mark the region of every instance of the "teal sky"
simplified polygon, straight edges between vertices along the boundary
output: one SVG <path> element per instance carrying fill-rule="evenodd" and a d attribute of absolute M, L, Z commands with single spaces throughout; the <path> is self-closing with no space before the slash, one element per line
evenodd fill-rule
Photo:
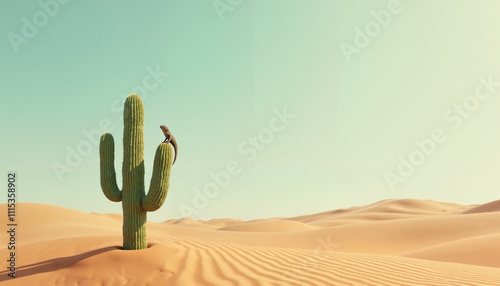
<path fill-rule="evenodd" d="M 334 1 L 330 0 L 110 1 L 0 1 L 0 84 L 2 91 L 0 109 L 1 127 L 0 169 L 6 175 L 10 170 L 18 173 L 18 201 L 50 204 L 91 212 L 121 212 L 121 205 L 107 200 L 100 189 L 97 139 L 102 132 L 112 132 L 117 145 L 115 165 L 121 182 L 123 124 L 121 120 L 124 98 L 131 93 L 138 93 L 143 99 L 146 113 L 145 140 L 146 187 L 148 188 L 155 149 L 164 138 L 159 128 L 163 123 L 169 127 L 179 143 L 179 155 L 172 172 L 169 194 L 163 207 L 147 217 L 154 222 L 189 215 L 197 219 L 228 217 L 247 219 L 301 215 L 369 203 L 390 198 L 415 198 L 471 204 L 488 202 L 500 198 L 500 38 L 499 1 Z M 224 171 L 228 164 L 237 164 L 238 173 L 204 201 L 198 194 L 216 183 L 210 174 Z M 442 133 L 440 142 L 428 143 L 434 130 Z M 427 142 L 428 154 L 419 150 L 416 141 Z M 291 117 L 283 121 L 275 114 L 284 112 Z M 489 85 L 482 84 L 480 78 L 491 81 Z"/>

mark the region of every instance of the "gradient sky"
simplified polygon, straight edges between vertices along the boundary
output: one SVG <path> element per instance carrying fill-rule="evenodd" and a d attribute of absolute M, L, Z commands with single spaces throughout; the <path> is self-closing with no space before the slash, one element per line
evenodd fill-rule
<path fill-rule="evenodd" d="M 334 1 L 330 0 L 156 1 L 70 1 L 66 3 L 42 0 L 48 6 L 44 8 L 36 1 L 4 1 L 0 2 L 0 84 L 2 88 L 0 170 L 18 172 L 18 201 L 57 205 L 87 212 L 121 213 L 121 204 L 108 201 L 100 189 L 97 139 L 102 132 L 112 132 L 117 145 L 115 164 L 121 185 L 122 140 L 123 124 L 120 118 L 125 97 L 134 91 L 143 97 L 146 112 L 145 143 L 146 188 L 148 188 L 155 149 L 164 138 L 158 126 L 168 125 L 179 143 L 179 155 L 172 172 L 169 194 L 163 208 L 148 215 L 150 220 L 159 222 L 184 216 L 186 207 L 196 210 L 191 216 L 197 219 L 228 217 L 247 219 L 300 215 L 371 203 L 388 198 L 417 198 L 468 204 L 488 202 L 500 198 L 500 27 L 499 1 Z M 387 171 L 399 176 L 400 158 L 420 158 L 415 140 L 429 139 L 436 128 L 447 138 L 432 149 L 403 181 L 391 188 L 386 179 Z M 230 176 L 230 182 L 205 201 L 200 200 L 197 194 L 215 183 L 210 175 L 226 169 L 228 164 L 237 164 L 239 173 Z M 493 81 L 489 98 L 480 100 L 475 96 L 476 88 L 483 94 L 490 90 L 481 84 L 480 77 Z M 286 125 L 275 114 L 284 110 L 293 117 Z M 253 136 L 265 141 L 254 147 L 250 141 Z M 465 102 L 472 111 L 467 113 L 458 111 Z M 73 152 L 79 152 L 79 160 L 67 161 Z M 54 165 L 67 167 L 64 173 L 54 171 Z M 8 193 L 5 187 L 1 201 L 6 202 Z M 350 47 L 351 54 L 346 56 L 344 47 Z"/>

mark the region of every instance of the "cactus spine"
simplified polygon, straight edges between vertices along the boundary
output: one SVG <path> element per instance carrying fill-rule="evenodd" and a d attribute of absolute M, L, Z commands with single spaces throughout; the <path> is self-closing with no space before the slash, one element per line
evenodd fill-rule
<path fill-rule="evenodd" d="M 148 194 L 145 193 L 144 174 L 144 109 L 142 100 L 138 95 L 132 94 L 127 97 L 124 107 L 123 163 L 122 168 L 122 191 L 117 187 L 116 174 L 114 167 L 114 140 L 112 134 L 104 133 L 100 140 L 100 173 L 101 187 L 104 194 L 108 199 L 114 202 L 122 202 L 123 214 L 123 249 L 129 250 L 147 249 L 146 229 L 147 211 L 154 211 L 161 207 L 165 200 L 168 192 L 170 172 L 172 164 L 173 150 L 169 143 L 160 143 L 157 149 L 154 160 L 153 171 Z"/>

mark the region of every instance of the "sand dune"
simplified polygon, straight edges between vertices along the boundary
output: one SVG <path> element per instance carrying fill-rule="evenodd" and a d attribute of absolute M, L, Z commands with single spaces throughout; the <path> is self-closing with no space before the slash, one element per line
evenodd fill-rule
<path fill-rule="evenodd" d="M 198 221 L 188 218 L 157 223 L 148 222 L 149 249 L 137 251 L 121 251 L 121 214 L 90 214 L 54 206 L 26 203 L 18 206 L 19 235 L 17 279 L 7 277 L 5 258 L 8 254 L 6 236 L 0 234 L 0 285 L 253 285 L 500 285 L 500 203 L 494 202 L 480 206 L 465 206 L 456 204 L 407 199 L 403 200 L 387 200 L 362 207 L 357 207 L 292 218 L 280 218 L 245 221 L 233 219 L 219 219 L 208 221 Z M 6 213 L 6 204 L 0 206 L 0 213 Z M 2 215 L 2 226 L 7 223 Z"/>
<path fill-rule="evenodd" d="M 238 223 L 226 226 L 218 229 L 219 230 L 236 231 L 259 232 L 290 232 L 303 231 L 317 228 L 303 223 L 291 220 L 265 219 L 267 220 L 261 220 L 248 222 Z"/>
<path fill-rule="evenodd" d="M 496 212 L 500 211 L 500 200 L 498 200 L 492 202 L 477 206 L 469 209 L 461 213 L 465 214 L 476 213 L 492 212 Z"/>

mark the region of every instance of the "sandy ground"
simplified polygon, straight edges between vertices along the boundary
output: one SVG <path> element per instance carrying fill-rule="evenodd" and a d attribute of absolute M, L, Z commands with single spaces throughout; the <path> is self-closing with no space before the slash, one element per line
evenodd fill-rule
<path fill-rule="evenodd" d="M 8 278 L 7 261 L 9 255 L 6 230 L 7 216 L 6 204 L 0 205 L 2 231 L 0 235 L 0 285 L 118 285 L 180 285 L 184 286 L 199 285 L 377 285 L 500 285 L 500 201 L 478 206 L 468 206 L 440 202 L 407 199 L 403 200 L 388 200 L 369 205 L 292 218 L 279 218 L 244 221 L 233 219 L 220 219 L 208 221 L 195 221 L 188 218 L 157 223 L 148 223 L 148 249 L 136 251 L 121 251 L 121 214 L 91 214 L 54 206 L 28 203 L 18 204 L 17 279 Z"/>

